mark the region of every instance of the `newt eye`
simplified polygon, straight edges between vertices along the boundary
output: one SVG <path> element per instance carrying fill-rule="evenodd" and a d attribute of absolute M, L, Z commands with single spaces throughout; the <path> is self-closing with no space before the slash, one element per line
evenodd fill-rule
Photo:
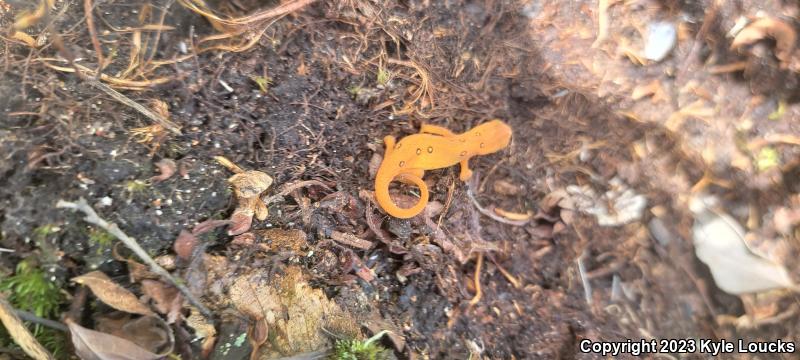
<path fill-rule="evenodd" d="M 419 148 L 416 149 L 416 154 L 419 155 L 421 154 L 422 150 Z"/>
<path fill-rule="evenodd" d="M 399 142 L 395 145 L 395 149 L 400 149 L 400 148 L 402 144 L 403 143 L 399 143 Z"/>
<path fill-rule="evenodd" d="M 479 133 L 478 131 L 476 134 L 477 137 L 480 137 L 481 135 L 480 131 Z"/>
<path fill-rule="evenodd" d="M 428 153 L 432 153 L 433 152 L 433 148 L 432 147 L 428 147 L 427 151 Z"/>
<path fill-rule="evenodd" d="M 405 165 L 405 161 L 400 161 L 399 166 L 399 167 L 403 167 Z"/>
<path fill-rule="evenodd" d="M 461 156 L 465 156 L 467 152 L 466 151 L 462 151 L 460 155 Z"/>

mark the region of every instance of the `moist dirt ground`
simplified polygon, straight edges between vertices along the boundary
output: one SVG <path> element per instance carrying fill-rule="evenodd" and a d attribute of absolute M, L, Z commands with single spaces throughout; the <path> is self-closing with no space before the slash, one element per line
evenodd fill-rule
<path fill-rule="evenodd" d="M 104 219 L 115 223 L 156 259 L 173 260 L 172 269 L 213 312 L 218 334 L 252 328 L 257 321 L 226 294 L 243 274 L 269 280 L 293 277 L 299 267 L 309 288 L 321 290 L 356 326 L 355 336 L 367 338 L 384 329 L 394 334 L 380 341 L 399 358 L 471 359 L 599 358 L 601 354 L 580 352 L 580 340 L 717 339 L 759 341 L 796 340 L 798 308 L 794 294 L 734 296 L 718 289 L 706 265 L 695 257 L 687 197 L 701 191 L 716 194 L 732 217 L 758 235 L 774 221 L 775 208 L 799 208 L 797 73 L 795 49 L 798 4 L 775 1 L 561 1 L 363 0 L 317 1 L 240 28 L 191 10 L 198 1 L 90 1 L 95 36 L 89 30 L 83 1 L 56 1 L 45 17 L 22 29 L 34 42 L 4 33 L 0 72 L 0 277 L 11 277 L 19 261 L 33 259 L 66 294 L 61 311 L 74 307 L 80 286 L 69 279 L 97 269 L 140 296 L 125 249 L 93 239 L 91 226 L 55 203 L 85 198 Z M 412 135 L 426 122 L 461 132 L 496 117 L 513 128 L 512 145 L 498 153 L 472 158 L 473 179 L 461 182 L 456 167 L 425 172 L 434 209 L 410 220 L 384 214 L 372 199 L 375 171 L 383 153 L 383 137 Z M 174 256 L 179 233 L 207 220 L 228 219 L 237 205 L 227 179 L 234 174 L 216 160 L 220 155 L 246 170 L 261 170 L 275 180 L 264 196 L 271 196 L 289 184 L 314 180 L 268 203 L 269 217 L 253 222 L 249 237 L 233 237 L 222 227 L 201 235 L 188 262 Z M 646 200 L 646 206 L 623 221 L 600 225 L 598 217 L 570 207 L 570 186 L 602 194 L 620 184 Z M 278 357 L 327 349 L 341 334 L 323 325 L 309 346 L 282 346 L 277 324 L 255 357 Z M 223 336 L 212 346 L 194 341 L 196 329 L 177 321 L 175 355 L 196 359 L 208 345 L 216 358 L 249 358 L 251 350 L 222 355 Z M 209 1 L 208 5 L 221 19 L 237 19 L 300 1 Z M 647 28 L 656 23 L 670 23 L 676 38 L 664 59 L 648 60 L 642 54 L 651 41 Z M 789 27 L 770 28 L 748 46 L 732 47 L 731 30 L 762 17 L 778 19 Z M 181 130 L 172 132 L 92 83 L 113 87 L 130 101 L 158 110 Z M 38 5 L 0 0 L 0 25 L 11 30 L 16 17 Z M 785 260 L 799 252 L 794 221 L 789 232 L 769 240 L 783 245 Z M 94 306 L 92 296 L 82 309 L 82 325 L 93 328 L 91 317 L 113 309 Z M 415 202 L 416 188 L 397 185 L 396 202 Z M 173 160 L 175 174 L 162 179 L 158 163 Z M 681 354 L 672 350 L 662 358 L 706 358 L 704 354 Z M 94 79 L 99 65 L 95 39 L 103 54 L 102 78 Z M 293 244 L 280 245 L 281 234 L 297 234 Z M 790 275 L 796 279 L 798 264 L 785 261 Z M 763 358 L 790 358 L 792 354 L 770 354 Z"/>

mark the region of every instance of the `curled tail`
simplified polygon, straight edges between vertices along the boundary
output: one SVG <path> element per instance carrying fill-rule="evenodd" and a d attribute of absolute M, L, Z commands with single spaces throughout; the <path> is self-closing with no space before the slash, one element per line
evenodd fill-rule
<path fill-rule="evenodd" d="M 421 212 L 427 204 L 429 199 L 429 193 L 426 185 L 420 177 L 405 173 L 401 173 L 393 177 L 376 176 L 375 192 L 377 201 L 381 208 L 390 215 L 399 218 L 410 218 L 415 216 Z M 415 205 L 409 208 L 401 208 L 396 205 L 391 198 L 389 191 L 390 183 L 396 178 L 401 181 L 412 184 L 418 187 L 420 191 L 420 199 Z"/>

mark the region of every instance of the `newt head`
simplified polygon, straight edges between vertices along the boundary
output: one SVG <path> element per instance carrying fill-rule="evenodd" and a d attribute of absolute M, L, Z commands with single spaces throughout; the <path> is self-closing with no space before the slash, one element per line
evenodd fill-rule
<path fill-rule="evenodd" d="M 498 118 L 479 125 L 468 131 L 465 135 L 471 137 L 470 142 L 477 143 L 476 154 L 480 155 L 484 155 L 496 152 L 508 146 L 510 142 L 512 134 L 512 128 Z"/>

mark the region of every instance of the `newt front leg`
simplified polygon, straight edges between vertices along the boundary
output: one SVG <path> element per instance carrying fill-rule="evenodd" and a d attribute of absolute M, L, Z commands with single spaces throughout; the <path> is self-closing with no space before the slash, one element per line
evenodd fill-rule
<path fill-rule="evenodd" d="M 472 176 L 473 172 L 469 167 L 468 163 L 469 159 L 464 159 L 459 162 L 460 166 L 460 175 L 459 177 L 461 181 L 466 181 Z"/>

